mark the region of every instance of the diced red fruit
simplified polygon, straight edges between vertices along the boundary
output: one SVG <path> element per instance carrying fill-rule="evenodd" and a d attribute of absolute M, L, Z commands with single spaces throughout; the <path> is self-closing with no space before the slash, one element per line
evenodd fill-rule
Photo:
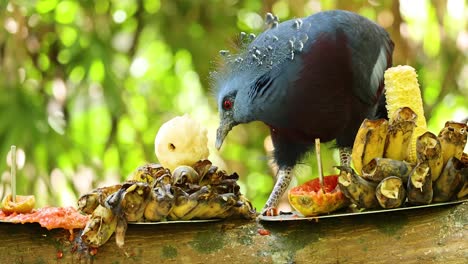
<path fill-rule="evenodd" d="M 258 233 L 263 236 L 270 235 L 270 231 L 265 229 L 258 229 Z"/>
<path fill-rule="evenodd" d="M 348 204 L 348 200 L 340 190 L 337 185 L 338 181 L 338 175 L 324 176 L 324 185 L 322 189 L 318 178 L 309 181 L 301 185 L 291 189 L 288 194 L 289 202 L 293 208 L 305 216 L 314 216 L 322 214 L 330 213 L 342 208 Z"/>
<path fill-rule="evenodd" d="M 89 249 L 89 253 L 91 256 L 95 256 L 98 252 L 98 248 L 92 247 L 94 248 L 91 248 Z"/>

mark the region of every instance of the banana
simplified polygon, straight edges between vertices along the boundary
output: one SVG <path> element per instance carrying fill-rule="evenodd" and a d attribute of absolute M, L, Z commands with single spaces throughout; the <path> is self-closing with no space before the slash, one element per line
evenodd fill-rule
<path fill-rule="evenodd" d="M 172 182 L 177 185 L 182 185 L 187 183 L 192 184 L 199 183 L 200 177 L 196 170 L 193 167 L 184 165 L 181 165 L 174 169 L 172 176 Z"/>
<path fill-rule="evenodd" d="M 439 178 L 434 184 L 434 202 L 445 202 L 451 200 L 460 190 L 464 184 L 464 177 L 462 174 L 462 170 L 464 170 L 464 164 L 460 160 L 453 156 L 447 163 Z M 466 173 L 466 171 L 463 172 Z"/>
<path fill-rule="evenodd" d="M 445 165 L 451 157 L 456 157 L 457 159 L 461 159 L 465 146 L 467 142 L 467 124 L 463 123 L 455 122 L 451 121 L 447 121 L 444 128 L 440 132 L 438 136 L 439 140 L 441 144 L 443 157 L 443 164 Z"/>
<path fill-rule="evenodd" d="M 403 107 L 397 109 L 393 116 L 390 120 L 388 131 L 385 144 L 383 157 L 392 159 L 397 160 L 405 160 L 408 154 L 408 150 L 416 123 L 417 115 L 411 108 L 407 107 Z"/>
<path fill-rule="evenodd" d="M 168 220 L 180 220 L 197 206 L 202 197 L 210 193 L 210 190 L 208 186 L 202 186 L 201 189 L 189 195 L 185 191 L 178 187 L 174 187 L 175 203 L 173 207 L 168 216 Z"/>
<path fill-rule="evenodd" d="M 198 218 L 204 219 L 217 218 L 221 218 L 225 212 L 230 211 L 232 207 L 236 205 L 237 201 L 237 196 L 232 193 L 227 193 L 223 194 L 220 194 L 216 196 L 216 198 L 211 200 L 208 205 L 208 209 L 202 214 L 199 214 Z"/>
<path fill-rule="evenodd" d="M 94 189 L 90 193 L 82 195 L 78 200 L 77 205 L 78 203 L 78 210 L 86 214 L 92 214 L 98 205 L 105 205 L 105 201 L 108 196 L 119 190 L 122 186 L 121 184 L 113 185 Z"/>
<path fill-rule="evenodd" d="M 121 184 L 95 189 L 89 193 L 81 196 L 78 202 L 78 207 L 81 212 L 91 215 L 80 238 L 87 246 L 98 247 L 106 243 L 115 232 L 116 245 L 121 248 L 124 246 L 124 240 L 128 222 L 139 221 L 155 221 L 178 220 L 205 219 L 235 217 L 241 217 L 253 220 L 256 216 L 256 212 L 249 200 L 242 196 L 238 183 L 239 177 L 236 173 L 229 174 L 213 165 L 207 160 L 201 160 L 192 167 L 186 166 L 178 166 L 172 174 L 169 170 L 157 164 L 149 164 L 139 167 L 131 177 L 131 179 Z"/>
<path fill-rule="evenodd" d="M 78 210 L 83 213 L 88 214 L 92 214 L 99 204 L 99 196 L 97 192 L 90 192 L 92 193 L 85 194 L 81 196 L 78 200 L 77 205 L 78 203 Z"/>
<path fill-rule="evenodd" d="M 396 176 L 401 178 L 404 184 L 406 183 L 409 175 L 414 166 L 409 163 L 405 161 L 395 160 L 387 158 L 375 158 L 362 168 L 362 178 L 367 180 L 372 181 L 377 183 L 390 176 Z"/>
<path fill-rule="evenodd" d="M 142 219 L 144 214 L 145 208 L 149 201 L 151 189 L 146 183 L 140 182 L 135 182 L 134 184 L 127 188 L 122 198 L 121 202 L 121 206 L 124 214 L 127 221 L 131 222 L 134 221 L 138 221 Z M 126 184 L 122 187 L 124 188 Z"/>
<path fill-rule="evenodd" d="M 356 135 L 352 151 L 352 160 L 354 168 L 358 174 L 361 174 L 363 166 L 364 166 L 373 159 L 377 157 L 382 157 L 384 149 L 388 128 L 388 121 L 384 119 L 380 119 L 374 120 L 365 119 L 361 125 Z"/>
<path fill-rule="evenodd" d="M 360 177 L 352 168 L 343 166 L 336 166 L 340 171 L 340 175 L 338 179 L 338 184 L 340 189 L 346 197 L 350 199 L 352 203 L 356 204 L 360 208 L 370 209 L 375 208 L 379 206 L 375 193 L 377 184 L 373 182 L 367 181 Z"/>
<path fill-rule="evenodd" d="M 175 198 L 171 191 L 170 185 L 165 185 L 163 186 L 158 186 L 152 189 L 150 197 L 151 197 L 145 209 L 144 214 L 146 221 L 164 221 L 167 217 L 171 211 L 173 207 L 175 202 Z"/>
<path fill-rule="evenodd" d="M 115 230 L 115 238 L 116 244 L 119 248 L 123 248 L 125 241 L 125 236 L 128 224 L 126 219 L 123 214 L 119 216 L 116 216 L 117 220 L 117 222 Z"/>
<path fill-rule="evenodd" d="M 427 162 L 430 168 L 432 177 L 432 181 L 436 181 L 442 171 L 443 167 L 443 157 L 440 143 L 438 138 L 431 132 L 427 131 L 418 138 L 416 143 L 416 147 L 417 159 L 418 163 Z"/>
<path fill-rule="evenodd" d="M 129 179 L 130 181 L 134 181 L 145 182 L 151 185 L 153 184 L 155 180 L 164 175 L 170 175 L 170 171 L 159 164 L 151 163 L 143 165 L 137 168 L 133 174 Z"/>
<path fill-rule="evenodd" d="M 213 195 L 210 199 L 198 204 L 196 209 L 195 209 L 183 218 L 191 219 L 195 218 L 202 219 L 221 218 L 224 213 L 228 211 L 235 205 L 237 201 L 236 196 L 232 193 L 227 193 L 223 194 L 217 194 Z"/>
<path fill-rule="evenodd" d="M 460 160 L 464 165 L 464 167 L 461 171 L 463 179 L 463 184 L 460 190 L 457 195 L 457 199 L 461 199 L 468 195 L 468 154 L 466 153 L 462 153 L 462 156 Z"/>
<path fill-rule="evenodd" d="M 219 218 L 224 219 L 230 217 L 241 217 L 245 219 L 254 219 L 256 216 L 256 211 L 252 204 L 245 196 L 241 195 L 240 195 L 236 204 L 227 211 L 222 214 L 218 215 Z"/>
<path fill-rule="evenodd" d="M 376 189 L 376 197 L 379 203 L 382 208 L 397 208 L 402 205 L 406 198 L 406 193 L 404 184 L 401 178 L 395 176 L 391 176 L 382 180 L 378 185 Z"/>
<path fill-rule="evenodd" d="M 462 199 L 468 195 L 468 164 L 466 167 L 461 170 L 462 178 L 463 183 L 458 193 L 457 192 L 457 197 L 458 199 Z"/>
<path fill-rule="evenodd" d="M 433 197 L 433 192 L 432 179 L 430 171 L 430 166 L 426 163 L 428 162 L 418 163 L 410 174 L 407 186 L 407 195 L 409 204 L 418 205 L 431 204 Z"/>
<path fill-rule="evenodd" d="M 463 152 L 461 156 L 460 161 L 467 166 L 468 166 L 468 153 Z"/>
<path fill-rule="evenodd" d="M 138 221 L 143 219 L 145 208 L 149 201 L 151 189 L 149 185 L 144 182 L 133 181 L 129 181 L 124 183 L 120 189 L 114 193 L 108 196 L 105 202 L 105 206 L 113 211 L 114 214 L 119 216 L 123 214 L 123 215 L 128 222 L 133 222 Z"/>
<path fill-rule="evenodd" d="M 180 217 L 180 220 L 188 220 L 200 218 L 200 216 L 204 214 L 209 210 L 210 210 L 210 202 L 215 199 L 217 195 L 210 190 L 208 193 L 198 196 L 197 200 L 197 204 L 193 209 L 189 211 L 184 215 Z"/>
<path fill-rule="evenodd" d="M 103 206 L 99 205 L 94 211 L 82 232 L 81 237 L 82 241 L 89 245 L 89 246 L 98 247 L 102 245 L 107 242 L 112 235 L 116 229 L 117 225 L 118 217 L 114 215 L 110 209 Z"/>

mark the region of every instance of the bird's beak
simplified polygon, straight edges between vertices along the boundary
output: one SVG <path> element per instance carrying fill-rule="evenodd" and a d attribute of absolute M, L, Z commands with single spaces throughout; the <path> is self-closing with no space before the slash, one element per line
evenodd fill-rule
<path fill-rule="evenodd" d="M 217 130 L 217 135 L 215 145 L 216 149 L 220 149 L 222 145 L 225 138 L 229 132 L 235 124 L 233 122 L 225 121 L 221 121 L 219 128 Z"/>

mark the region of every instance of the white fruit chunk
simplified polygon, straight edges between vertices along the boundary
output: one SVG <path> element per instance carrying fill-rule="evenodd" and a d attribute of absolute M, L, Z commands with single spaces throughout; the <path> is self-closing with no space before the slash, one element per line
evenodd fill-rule
<path fill-rule="evenodd" d="M 198 122 L 186 115 L 176 117 L 168 121 L 161 126 L 155 138 L 155 152 L 160 164 L 164 167 L 169 168 L 172 172 L 177 166 L 184 165 L 190 166 L 200 160 L 208 158 L 209 152 L 207 145 L 208 140 L 207 135 L 207 130 L 201 126 Z"/>

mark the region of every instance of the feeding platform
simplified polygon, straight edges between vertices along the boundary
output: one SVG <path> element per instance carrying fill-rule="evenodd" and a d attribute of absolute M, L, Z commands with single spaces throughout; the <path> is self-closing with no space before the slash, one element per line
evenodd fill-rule
<path fill-rule="evenodd" d="M 305 221 L 285 221 L 279 222 L 235 220 L 162 224 L 129 224 L 125 239 L 125 251 L 118 248 L 113 238 L 98 249 L 94 256 L 83 253 L 69 241 L 69 233 L 62 229 L 47 230 L 36 224 L 20 224 L 0 223 L 0 237 L 2 237 L 0 263 L 239 263 L 391 263 L 397 261 L 401 263 L 465 263 L 468 255 L 468 201 L 462 203 L 409 210 L 345 216 Z"/>

